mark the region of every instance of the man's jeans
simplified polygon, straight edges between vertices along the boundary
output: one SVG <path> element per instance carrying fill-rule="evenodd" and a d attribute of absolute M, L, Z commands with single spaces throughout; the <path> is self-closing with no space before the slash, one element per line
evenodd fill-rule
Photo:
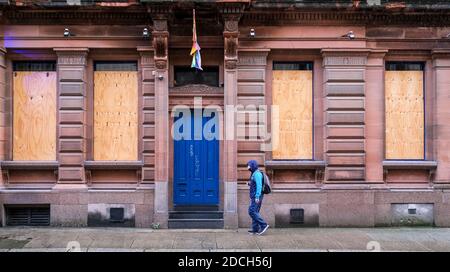
<path fill-rule="evenodd" d="M 251 198 L 251 202 L 248 211 L 249 214 L 252 219 L 252 229 L 254 232 L 258 232 L 263 229 L 267 226 L 267 224 L 262 218 L 259 213 L 262 203 L 263 197 L 262 194 L 259 200 L 259 203 L 256 203 L 254 198 Z"/>

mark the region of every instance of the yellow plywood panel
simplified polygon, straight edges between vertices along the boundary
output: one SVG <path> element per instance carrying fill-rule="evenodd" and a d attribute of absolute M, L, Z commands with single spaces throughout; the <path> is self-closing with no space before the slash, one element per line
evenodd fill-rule
<path fill-rule="evenodd" d="M 424 108 L 423 85 L 423 71 L 386 71 L 385 78 L 385 100 L 386 122 L 386 159 L 424 159 Z"/>
<path fill-rule="evenodd" d="M 13 160 L 56 160 L 56 72 L 14 72 L 13 83 Z"/>
<path fill-rule="evenodd" d="M 279 116 L 278 129 L 278 133 L 274 132 L 274 136 L 278 136 L 278 140 L 274 140 L 279 144 L 275 144 L 272 154 L 274 159 L 312 159 L 313 115 L 312 107 L 313 103 L 312 94 L 312 71 L 280 70 L 275 70 L 273 73 L 273 80 L 272 84 L 273 92 L 273 105 L 278 107 Z M 271 127 L 277 127 L 276 125 Z"/>
<path fill-rule="evenodd" d="M 138 160 L 138 154 L 138 80 L 136 71 L 96 71 L 94 74 L 94 160 Z"/>

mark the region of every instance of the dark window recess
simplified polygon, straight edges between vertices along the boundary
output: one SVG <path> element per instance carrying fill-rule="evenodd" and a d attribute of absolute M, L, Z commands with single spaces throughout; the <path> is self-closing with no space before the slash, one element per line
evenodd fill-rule
<path fill-rule="evenodd" d="M 11 206 L 7 205 L 9 206 L 5 206 L 6 218 L 6 226 L 50 226 L 50 205 L 28 206 Z"/>
<path fill-rule="evenodd" d="M 115 223 L 117 222 L 118 223 L 124 222 L 124 208 L 110 208 L 110 220 L 108 221 Z"/>
<path fill-rule="evenodd" d="M 191 84 L 203 84 L 211 86 L 219 86 L 219 67 L 215 66 L 203 67 L 203 71 L 199 70 L 186 66 L 174 66 L 174 86 L 181 86 Z"/>
<path fill-rule="evenodd" d="M 137 62 L 133 61 L 96 61 L 94 64 L 94 70 L 97 71 L 137 71 Z"/>
<path fill-rule="evenodd" d="M 416 209 L 412 208 L 408 209 L 408 214 L 412 215 L 415 214 L 416 214 Z"/>
<path fill-rule="evenodd" d="M 304 222 L 304 209 L 290 209 L 290 223 L 293 224 L 303 224 Z"/>
<path fill-rule="evenodd" d="M 424 70 L 424 63 L 422 62 L 387 62 L 386 65 L 385 69 L 388 71 L 420 71 Z"/>
<path fill-rule="evenodd" d="M 56 71 L 56 62 L 52 61 L 15 61 L 17 62 L 13 62 L 13 71 Z"/>
<path fill-rule="evenodd" d="M 273 70 L 313 70 L 313 63 L 311 62 L 273 62 Z"/>

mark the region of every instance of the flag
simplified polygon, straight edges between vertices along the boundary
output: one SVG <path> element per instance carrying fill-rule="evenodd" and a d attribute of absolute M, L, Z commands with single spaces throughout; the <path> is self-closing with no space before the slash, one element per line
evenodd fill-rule
<path fill-rule="evenodd" d="M 200 51 L 201 49 L 197 41 L 196 27 L 195 12 L 195 8 L 193 11 L 193 44 L 191 50 L 190 55 L 193 56 L 191 66 L 191 68 L 197 68 L 195 69 L 203 70 L 201 66 L 201 58 Z"/>

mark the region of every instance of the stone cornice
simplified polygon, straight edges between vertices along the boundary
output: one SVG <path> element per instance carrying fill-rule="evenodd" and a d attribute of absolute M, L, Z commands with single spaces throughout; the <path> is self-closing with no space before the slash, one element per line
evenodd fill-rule
<path fill-rule="evenodd" d="M 358 25 L 389 26 L 399 25 L 416 26 L 446 26 L 450 25 L 450 16 L 445 13 L 431 12 L 391 13 L 348 11 L 272 11 L 251 10 L 244 13 L 240 22 L 244 25 L 307 25 L 360 24 Z"/>
<path fill-rule="evenodd" d="M 437 10 L 392 12 L 388 11 L 364 10 L 333 10 L 323 9 L 319 10 L 295 9 L 262 9 L 249 6 L 249 1 L 230 2 L 226 1 L 218 1 L 210 7 L 211 12 L 218 12 L 223 16 L 236 16 L 241 17 L 241 25 L 324 25 L 349 24 L 383 26 L 450 26 L 450 17 L 447 13 Z M 106 24 L 112 23 L 128 25 L 137 24 L 147 24 L 150 18 L 171 15 L 173 10 L 184 8 L 174 2 L 169 3 L 149 3 L 145 5 L 137 5 L 125 8 L 95 7 L 72 7 L 45 9 L 41 9 L 37 7 L 23 7 L 7 6 L 0 14 L 3 21 L 12 24 L 51 24 L 55 22 L 86 24 Z"/>

